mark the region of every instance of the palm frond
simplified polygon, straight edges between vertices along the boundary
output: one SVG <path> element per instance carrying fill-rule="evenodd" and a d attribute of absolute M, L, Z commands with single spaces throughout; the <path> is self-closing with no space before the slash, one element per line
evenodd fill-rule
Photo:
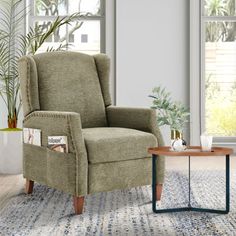
<path fill-rule="evenodd" d="M 0 31 L 0 96 L 4 102 L 8 110 L 8 118 L 13 118 L 18 115 L 21 107 L 20 88 L 17 66 L 18 59 L 27 53 L 31 54 L 35 54 L 45 41 L 58 30 L 61 26 L 71 24 L 72 21 L 80 19 L 83 15 L 79 13 L 75 13 L 68 17 L 57 17 L 56 20 L 51 23 L 46 31 L 37 26 L 30 28 L 29 32 L 25 35 L 21 34 L 22 28 L 22 23 L 28 10 L 27 8 L 19 9 L 19 6 L 24 0 L 1 0 L 0 11 L 1 16 L 0 21 L 1 28 Z M 65 50 L 71 45 L 62 43 L 57 48 L 49 47 L 46 51 Z M 82 23 L 76 25 L 81 28 Z"/>
<path fill-rule="evenodd" d="M 82 17 L 81 13 L 75 13 L 70 16 L 66 17 L 61 17 L 63 18 L 57 17 L 49 26 L 49 27 L 46 32 L 42 32 L 40 28 L 38 27 L 37 27 L 32 31 L 31 29 L 31 34 L 34 35 L 34 39 L 29 41 L 29 54 L 35 54 L 36 52 L 42 45 L 52 34 L 56 32 L 56 30 L 64 25 L 70 25 L 72 21 L 77 20 Z"/>

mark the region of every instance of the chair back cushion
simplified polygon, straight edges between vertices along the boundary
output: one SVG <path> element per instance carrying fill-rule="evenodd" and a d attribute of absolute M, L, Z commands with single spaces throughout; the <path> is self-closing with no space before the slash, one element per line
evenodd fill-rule
<path fill-rule="evenodd" d="M 36 64 L 38 79 L 38 85 L 40 110 L 61 111 L 71 111 L 80 113 L 83 128 L 92 127 L 107 126 L 104 102 L 100 84 L 95 61 L 93 56 L 75 52 L 51 52 L 49 53 L 44 53 L 33 56 L 33 58 Z"/>

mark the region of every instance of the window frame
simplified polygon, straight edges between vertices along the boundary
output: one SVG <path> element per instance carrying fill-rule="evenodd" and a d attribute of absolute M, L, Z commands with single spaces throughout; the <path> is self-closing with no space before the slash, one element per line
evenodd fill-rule
<path fill-rule="evenodd" d="M 106 51 L 106 1 L 104 0 L 100 0 L 101 13 L 100 15 L 92 16 L 84 16 L 80 18 L 80 19 L 88 21 L 99 21 L 100 23 L 100 53 L 105 53 Z M 59 16 L 40 16 L 34 15 L 35 10 L 34 7 L 35 0 L 26 0 L 26 5 L 29 6 L 29 14 L 27 14 L 27 18 L 26 23 L 27 21 L 26 28 L 26 32 L 28 32 L 30 28 L 33 28 L 34 26 L 34 22 L 37 21 L 53 21 Z M 69 14 L 67 15 L 61 15 L 60 14 L 59 19 L 69 16 Z M 68 33 L 67 35 L 66 33 L 66 41 L 68 44 L 69 37 Z M 68 31 L 68 24 L 66 27 L 67 33 Z M 67 10 L 68 8 L 68 3 L 67 5 Z"/>
<path fill-rule="evenodd" d="M 190 41 L 189 43 L 190 63 L 190 67 L 189 71 L 190 75 L 190 141 L 191 145 L 200 145 L 201 123 L 201 118 L 200 95 L 200 73 L 201 69 L 200 56 L 200 50 L 201 42 L 200 44 L 201 38 L 200 40 L 201 35 L 200 30 L 200 7 L 199 0 L 190 0 L 190 27 L 189 31 L 190 33 L 189 37 Z"/>
<path fill-rule="evenodd" d="M 204 16 L 203 12 L 204 8 L 203 0 L 190 0 L 190 65 L 190 143 L 196 145 L 200 145 L 200 135 L 204 132 L 205 124 L 205 85 L 204 81 L 205 75 L 205 52 L 204 54 L 205 46 L 205 28 L 204 23 L 210 20 L 213 21 L 236 21 L 236 16 Z M 213 145 L 222 145 L 234 148 L 236 148 L 236 137 L 219 137 L 215 136 L 213 139 Z"/>
<path fill-rule="evenodd" d="M 236 15 L 234 16 L 205 16 L 204 13 L 204 0 L 200 0 L 201 8 L 200 7 L 201 13 L 201 62 L 201 115 L 201 133 L 204 132 L 205 128 L 205 82 L 204 84 L 205 78 L 205 23 L 209 21 L 221 22 L 225 21 L 230 22 L 236 22 Z M 232 143 L 236 142 L 236 136 L 229 137 L 229 136 L 222 137 L 216 136 L 215 135 L 213 139 L 214 143 Z"/>

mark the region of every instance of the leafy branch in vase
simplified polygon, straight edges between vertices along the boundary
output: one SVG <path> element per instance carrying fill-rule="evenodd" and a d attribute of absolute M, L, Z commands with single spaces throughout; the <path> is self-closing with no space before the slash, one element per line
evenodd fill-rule
<path fill-rule="evenodd" d="M 190 114 L 187 108 L 180 102 L 173 101 L 169 92 L 167 92 L 165 88 L 161 88 L 161 86 L 157 86 L 159 87 L 155 87 L 152 91 L 152 95 L 148 96 L 153 99 L 151 108 L 156 110 L 158 111 L 157 120 L 158 126 L 169 125 L 172 130 L 176 130 L 182 133 L 185 123 L 187 123 Z"/>

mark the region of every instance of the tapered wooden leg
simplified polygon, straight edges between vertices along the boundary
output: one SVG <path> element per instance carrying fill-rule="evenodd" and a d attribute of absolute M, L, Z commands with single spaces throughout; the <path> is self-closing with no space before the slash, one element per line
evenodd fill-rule
<path fill-rule="evenodd" d="M 31 194 L 33 191 L 34 181 L 26 179 L 25 191 L 27 194 Z"/>
<path fill-rule="evenodd" d="M 163 187 L 163 184 L 156 184 L 156 200 L 159 201 L 161 200 L 161 196 Z"/>
<path fill-rule="evenodd" d="M 73 200 L 75 212 L 75 214 L 80 215 L 78 214 L 82 214 L 83 211 L 84 197 L 75 197 L 74 195 Z"/>

